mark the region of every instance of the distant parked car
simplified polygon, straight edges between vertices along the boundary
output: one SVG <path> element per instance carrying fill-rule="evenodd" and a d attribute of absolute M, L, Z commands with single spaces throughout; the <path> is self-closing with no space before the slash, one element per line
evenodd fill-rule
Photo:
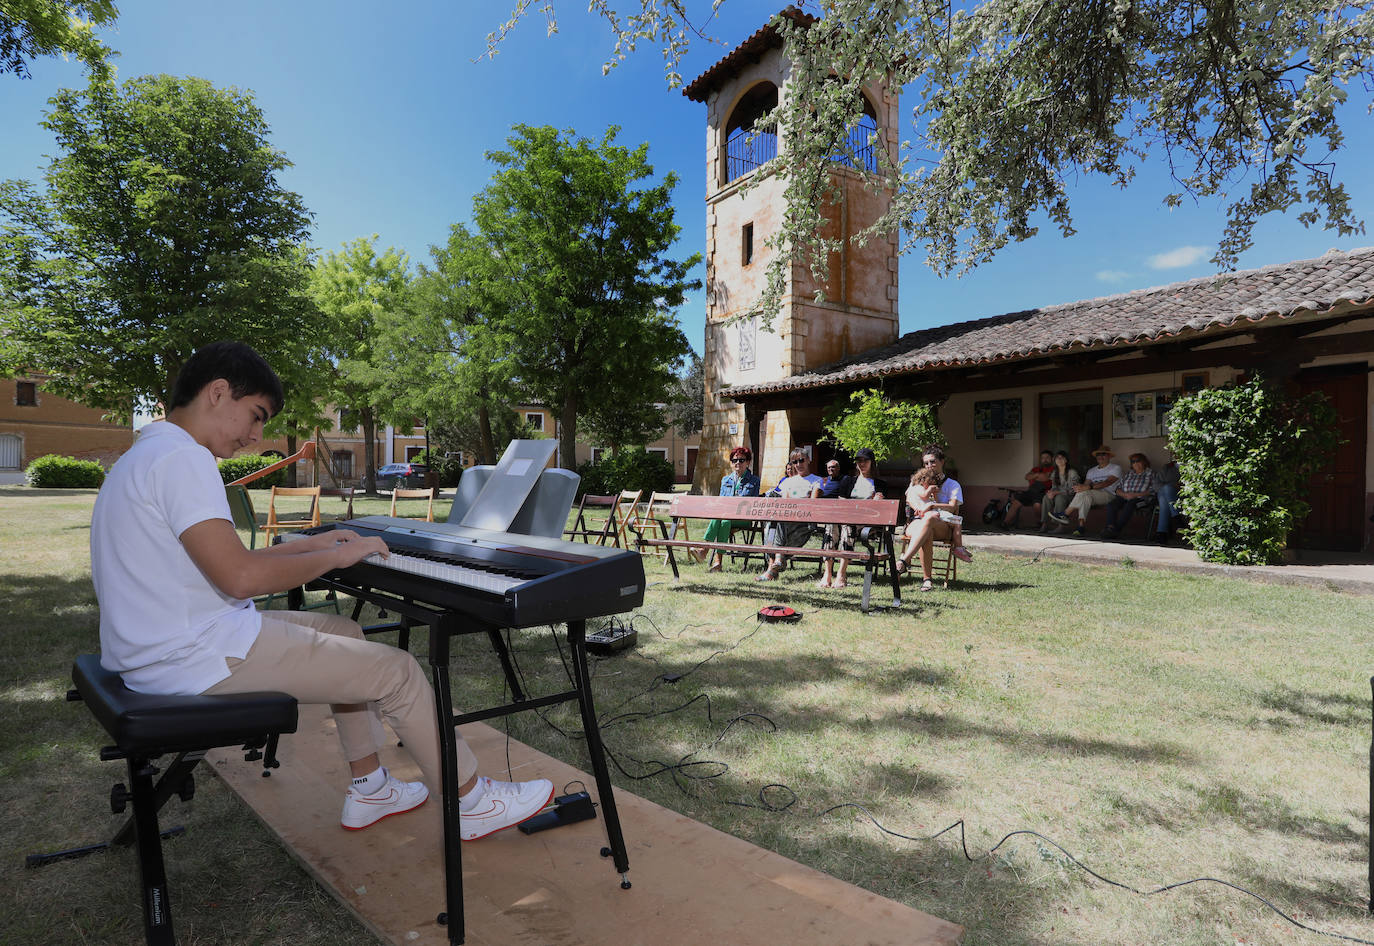
<path fill-rule="evenodd" d="M 387 464 L 376 471 L 376 485 L 378 489 L 411 488 L 424 488 L 428 468 L 425 464 L 404 462 Z"/>

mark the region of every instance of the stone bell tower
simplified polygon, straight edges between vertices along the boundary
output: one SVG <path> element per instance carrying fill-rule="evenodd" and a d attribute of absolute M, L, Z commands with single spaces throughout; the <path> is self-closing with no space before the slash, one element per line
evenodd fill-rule
<path fill-rule="evenodd" d="M 895 340 L 898 334 L 897 234 L 872 240 L 863 248 L 850 244 L 849 237 L 887 211 L 887 192 L 867 190 L 864 176 L 877 165 L 871 154 L 859 153 L 858 167 L 836 163 L 834 172 L 842 194 L 832 206 L 826 236 L 842 240 L 842 249 L 830 257 L 827 278 L 819 287 L 806 265 L 792 265 L 781 309 L 768 330 L 755 317 L 741 317 L 753 308 L 764 288 L 771 250 L 764 244 L 784 220 L 784 183 L 767 163 L 788 145 L 776 132 L 756 132 L 755 123 L 789 94 L 789 68 L 777 30 L 767 24 L 689 85 L 683 94 L 707 106 L 706 165 L 706 334 L 704 346 L 705 408 L 700 452 L 693 485 L 699 492 L 714 493 L 726 469 L 729 448 L 746 443 L 755 452 L 755 468 L 768 486 L 777 480 L 792 446 L 814 444 L 822 432 L 821 408 L 774 410 L 759 418 L 746 419 L 744 406 L 722 397 L 722 390 L 732 385 L 755 385 L 801 373 Z M 864 115 L 854 132 L 863 144 L 876 129 L 892 155 L 897 149 L 898 93 L 875 81 L 864 90 Z M 791 6 L 781 14 L 804 26 L 816 19 Z M 824 291 L 824 302 L 814 300 L 817 288 Z"/>

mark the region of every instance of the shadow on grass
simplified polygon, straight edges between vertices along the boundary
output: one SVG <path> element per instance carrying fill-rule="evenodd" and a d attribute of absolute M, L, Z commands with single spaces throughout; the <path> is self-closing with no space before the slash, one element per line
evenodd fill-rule
<path fill-rule="evenodd" d="M 950 739 L 989 738 L 1010 744 L 1032 744 L 1044 750 L 1058 752 L 1073 756 L 1085 755 L 1104 756 L 1130 761 L 1166 764 L 1197 764 L 1197 757 L 1187 749 L 1166 743 L 1151 743 L 1142 745 L 1062 734 L 1025 732 L 980 724 L 951 715 L 941 715 L 919 712 L 901 718 L 905 724 L 927 735 Z"/>
<path fill-rule="evenodd" d="M 1312 693 L 1282 685 L 1255 694 L 1256 701 L 1264 708 L 1297 717 L 1301 720 L 1343 726 L 1365 727 L 1369 724 L 1370 705 L 1367 699 L 1346 694 L 1332 693 Z M 1274 724 L 1283 725 L 1286 721 L 1281 718 L 1269 721 Z"/>
<path fill-rule="evenodd" d="M 1033 583 L 1012 581 L 970 581 L 960 578 L 948 589 L 953 592 L 1005 592 L 1034 587 Z"/>
<path fill-rule="evenodd" d="M 1198 817 L 1227 819 L 1252 831 L 1270 831 L 1284 835 L 1297 836 L 1328 844 L 1358 844 L 1364 849 L 1368 836 L 1351 829 L 1348 825 L 1328 819 L 1316 818 L 1300 814 L 1282 800 L 1251 792 L 1233 784 L 1207 785 L 1196 790 L 1198 801 L 1195 812 Z"/>
<path fill-rule="evenodd" d="M 851 583 L 844 589 L 820 589 L 815 586 L 815 580 L 810 577 L 804 581 L 749 582 L 736 585 L 698 583 L 686 578 L 676 584 L 670 580 L 664 585 L 665 589 L 710 597 L 726 598 L 757 602 L 761 606 L 774 603 L 801 606 L 806 610 L 825 610 L 852 609 L 857 612 L 861 601 L 861 583 Z M 919 585 L 910 588 L 904 587 L 901 607 L 892 607 L 890 585 L 875 585 L 870 593 L 870 613 L 915 618 L 927 615 L 944 607 L 937 597 L 919 592 Z"/>

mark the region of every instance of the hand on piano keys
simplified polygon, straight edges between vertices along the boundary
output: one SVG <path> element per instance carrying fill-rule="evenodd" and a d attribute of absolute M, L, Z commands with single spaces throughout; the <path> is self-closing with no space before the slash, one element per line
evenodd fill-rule
<path fill-rule="evenodd" d="M 347 567 L 362 561 L 379 564 L 391 554 L 386 544 L 379 536 L 361 536 L 350 529 L 337 529 L 330 532 L 321 534 L 317 537 L 325 540 L 325 546 L 337 549 L 339 556 L 334 567 L 339 568 Z"/>

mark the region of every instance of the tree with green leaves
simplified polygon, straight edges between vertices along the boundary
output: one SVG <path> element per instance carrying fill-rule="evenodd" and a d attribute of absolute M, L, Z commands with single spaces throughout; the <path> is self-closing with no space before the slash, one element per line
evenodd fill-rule
<path fill-rule="evenodd" d="M 40 56 L 73 56 L 89 66 L 93 73 L 105 74 L 108 70 L 109 49 L 95 37 L 94 27 L 112 25 L 118 12 L 113 2 L 106 0 L 0 0 L 0 75 L 11 73 L 22 79 L 30 76 L 28 61 Z"/>
<path fill-rule="evenodd" d="M 685 370 L 677 379 L 670 393 L 668 404 L 669 414 L 681 437 L 690 437 L 702 430 L 704 422 L 705 388 L 703 359 L 693 351 L 689 353 Z"/>
<path fill-rule="evenodd" d="M 878 389 L 853 392 L 849 397 L 847 407 L 843 401 L 827 412 L 824 427 L 826 440 L 853 456 L 861 448 L 871 449 L 878 463 L 894 458 L 911 458 L 930 444 L 944 445 L 946 441 L 939 427 L 937 407 L 925 402 L 892 402 Z"/>
<path fill-rule="evenodd" d="M 487 267 L 490 250 L 484 240 L 460 224 L 454 224 L 446 245 L 431 247 L 432 265 L 421 264 L 412 286 L 409 318 L 382 323 L 374 343 L 377 361 L 386 366 L 384 389 L 392 403 L 416 416 L 428 418 L 427 428 L 433 433 L 442 425 L 444 451 L 462 450 L 482 463 L 496 463 L 498 453 L 516 430 L 510 405 L 516 396 L 514 381 L 504 366 L 504 346 L 496 333 L 482 331 L 483 318 L 472 283 Z"/>
<path fill-rule="evenodd" d="M 700 258 L 674 259 L 669 253 L 679 234 L 670 197 L 677 178 L 669 173 L 658 183 L 639 184 L 653 175 L 646 144 L 631 150 L 616 143 L 617 128 L 610 128 L 599 143 L 548 127 L 516 126 L 505 150 L 487 153 L 499 169 L 488 186 L 474 199 L 473 224 L 484 248 L 472 256 L 470 279 L 474 317 L 469 344 L 531 399 L 558 411 L 562 463 L 573 466 L 580 417 L 605 417 L 610 410 L 662 402 L 688 345 L 672 312 L 699 283 L 686 275 Z"/>
<path fill-rule="evenodd" d="M 278 368 L 288 384 L 311 364 L 322 333 L 315 309 L 304 300 L 305 257 L 301 249 L 311 222 L 299 196 L 280 185 L 279 176 L 290 164 L 268 141 L 268 124 L 248 93 L 218 89 L 202 79 L 152 76 L 132 79 L 120 87 L 98 77 L 83 91 L 60 90 L 43 124 L 56 136 L 56 154 L 45 173 L 45 191 L 21 181 L 0 182 L 0 373 L 22 369 L 46 373 L 48 390 L 122 419 L 169 401 L 171 388 L 185 360 L 202 344 L 226 338 L 249 341 Z"/>
<path fill-rule="evenodd" d="M 1233 269 L 1261 216 L 1298 211 L 1298 220 L 1349 236 L 1364 230 L 1335 171 L 1346 122 L 1367 120 L 1363 104 L 1347 103 L 1348 88 L 1374 84 L 1374 6 L 1349 0 L 1289 0 L 1283 4 L 1216 0 L 973 0 L 967 4 L 913 3 L 906 0 L 815 0 L 801 5 L 819 17 L 779 14 L 772 18 L 790 62 L 786 95 L 771 118 L 785 142 L 772 167 L 785 180 L 788 212 L 770 244 L 778 249 L 761 306 L 767 318 L 777 309 L 792 263 L 809 261 L 819 277 L 835 243 L 822 237 L 826 203 L 834 196 L 833 161 L 875 141 L 849 139 L 862 114 L 862 86 L 879 78 L 904 91 L 913 123 L 896 155 L 877 147 L 878 167 L 869 184 L 892 195 L 891 209 L 854 240 L 899 231 L 906 251 L 921 245 L 929 265 L 942 274 L 974 268 L 1009 243 L 1036 235 L 1041 217 L 1067 236 L 1074 230 L 1066 182 L 1092 174 L 1125 188 L 1149 157 L 1163 162 L 1174 182 L 1160 198 L 1169 206 L 1188 200 L 1226 203 L 1229 217 L 1213 262 Z M 597 1 L 591 7 L 610 24 L 615 44 L 607 70 L 644 44 L 662 50 L 669 87 L 681 85 L 681 58 L 723 1 L 701 3 L 694 23 L 685 3 Z M 489 39 L 490 51 L 536 1 L 516 0 L 513 14 Z M 553 0 L 539 0 L 537 5 L 557 31 Z"/>
<path fill-rule="evenodd" d="M 409 323 L 411 277 L 407 255 L 389 247 L 378 256 L 375 236 L 357 239 L 319 258 L 311 274 L 308 290 L 312 302 L 329 321 L 330 329 L 326 350 L 332 362 L 324 387 L 326 399 L 357 418 L 363 434 L 365 455 L 364 490 L 375 496 L 376 434 L 378 425 L 390 422 L 406 427 L 414 416 L 387 394 L 394 389 L 386 360 L 379 352 L 377 338 Z"/>

